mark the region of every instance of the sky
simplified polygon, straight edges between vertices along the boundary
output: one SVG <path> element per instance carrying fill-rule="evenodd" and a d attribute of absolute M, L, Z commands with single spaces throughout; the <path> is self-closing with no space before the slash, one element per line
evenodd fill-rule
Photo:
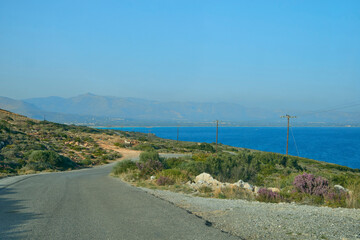
<path fill-rule="evenodd" d="M 153 0 L 79 1 L 73 0 L 54 1 L 0 0 L 0 96 L 18 99 L 52 96 L 70 97 L 89 92 L 105 96 L 132 97 L 164 101 L 229 102 L 252 107 L 264 107 L 274 109 L 297 109 L 312 110 L 360 102 L 360 1 L 312 0 L 257 1 L 165 0 L 157 1 Z"/>

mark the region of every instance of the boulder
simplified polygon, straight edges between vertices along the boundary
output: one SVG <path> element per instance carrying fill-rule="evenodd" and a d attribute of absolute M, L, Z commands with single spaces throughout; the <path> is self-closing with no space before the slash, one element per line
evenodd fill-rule
<path fill-rule="evenodd" d="M 196 176 L 195 181 L 195 185 L 196 183 L 197 188 L 202 186 L 206 186 L 211 188 L 213 189 L 220 188 L 224 186 L 224 184 L 213 178 L 210 174 L 206 173 L 201 173 L 200 175 Z"/>
<path fill-rule="evenodd" d="M 205 182 L 212 181 L 214 180 L 212 176 L 210 174 L 203 172 L 205 173 L 202 173 L 195 177 L 195 182 L 197 183 L 201 181 L 201 182 Z"/>
<path fill-rule="evenodd" d="M 243 188 L 248 189 L 248 190 L 253 191 L 254 189 L 254 187 L 250 184 L 246 182 L 245 184 L 244 182 Z"/>
<path fill-rule="evenodd" d="M 344 192 L 348 192 L 348 189 L 347 189 L 340 185 L 334 185 L 334 189 L 341 192 L 341 191 Z"/>
<path fill-rule="evenodd" d="M 239 182 L 234 183 L 234 185 L 242 188 L 244 186 L 245 182 L 242 180 L 237 181 Z"/>

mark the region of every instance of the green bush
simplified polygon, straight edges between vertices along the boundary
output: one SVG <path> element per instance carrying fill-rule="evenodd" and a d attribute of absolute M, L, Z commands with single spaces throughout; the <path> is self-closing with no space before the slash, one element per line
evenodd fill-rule
<path fill-rule="evenodd" d="M 102 160 L 113 160 L 121 158 L 123 155 L 120 153 L 115 152 L 113 153 L 109 153 L 102 156 L 101 157 Z"/>
<path fill-rule="evenodd" d="M 112 172 L 115 175 L 119 175 L 123 173 L 128 172 L 130 170 L 138 169 L 137 168 L 136 163 L 130 160 L 124 160 L 118 163 L 113 167 Z"/>
<path fill-rule="evenodd" d="M 114 143 L 114 147 L 115 146 L 122 148 L 126 148 L 128 146 L 124 143 L 123 143 L 118 142 Z"/>
<path fill-rule="evenodd" d="M 145 151 L 152 151 L 160 148 L 156 145 L 145 143 L 141 143 L 143 144 L 139 144 L 133 147 L 132 149 L 136 150 Z"/>
<path fill-rule="evenodd" d="M 179 168 L 188 172 L 189 174 L 194 175 L 198 175 L 204 172 L 206 172 L 206 166 L 205 162 L 201 162 L 189 161 L 190 162 L 185 162 L 179 165 Z"/>
<path fill-rule="evenodd" d="M 29 156 L 29 160 L 26 167 L 34 170 L 39 171 L 47 169 L 57 169 L 64 170 L 70 168 L 75 168 L 76 164 L 68 158 L 58 154 L 56 152 L 47 150 L 36 150 L 31 152 Z"/>
<path fill-rule="evenodd" d="M 211 188 L 207 186 L 203 186 L 199 187 L 198 191 L 201 193 L 206 194 L 212 193 L 213 192 L 212 188 Z"/>
<path fill-rule="evenodd" d="M 208 153 L 197 153 L 192 155 L 192 159 L 195 161 L 204 161 L 202 162 L 206 161 L 206 160 L 210 155 Z"/>
<path fill-rule="evenodd" d="M 81 164 L 87 166 L 92 164 L 92 163 L 91 159 L 87 158 L 82 160 L 81 159 Z"/>
<path fill-rule="evenodd" d="M 173 179 L 165 176 L 158 176 L 160 177 L 156 180 L 156 184 L 160 186 L 171 185 L 172 185 L 176 182 Z"/>
<path fill-rule="evenodd" d="M 215 153 L 215 149 L 214 148 L 211 144 L 207 143 L 203 142 L 205 143 L 198 144 L 194 144 L 190 146 L 186 147 L 189 149 L 196 149 L 208 152 Z"/>
<path fill-rule="evenodd" d="M 145 162 L 150 160 L 159 161 L 160 159 L 160 158 L 159 154 L 155 151 L 145 151 L 140 154 L 140 160 L 141 162 Z"/>
<path fill-rule="evenodd" d="M 183 171 L 176 169 L 166 169 L 162 171 L 157 175 L 167 177 L 172 179 L 178 183 L 182 183 L 186 182 L 190 180 L 189 176 Z"/>
<path fill-rule="evenodd" d="M 170 168 L 170 169 L 179 167 L 181 164 L 185 162 L 185 159 L 181 158 L 168 158 L 163 161 L 165 161 L 165 165 L 169 168 Z"/>

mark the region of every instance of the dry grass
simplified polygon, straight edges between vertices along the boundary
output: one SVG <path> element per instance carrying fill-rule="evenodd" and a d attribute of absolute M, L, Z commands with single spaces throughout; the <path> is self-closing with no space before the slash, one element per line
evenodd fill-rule
<path fill-rule="evenodd" d="M 355 182 L 351 184 L 350 183 L 348 187 L 349 191 L 349 196 L 346 200 L 346 204 L 348 208 L 360 208 L 360 182 Z"/>
<path fill-rule="evenodd" d="M 237 199 L 254 200 L 255 198 L 254 194 L 250 191 L 246 189 L 241 188 L 236 186 L 232 186 L 232 187 L 219 188 L 215 189 L 214 193 L 214 197 L 218 198 Z"/>

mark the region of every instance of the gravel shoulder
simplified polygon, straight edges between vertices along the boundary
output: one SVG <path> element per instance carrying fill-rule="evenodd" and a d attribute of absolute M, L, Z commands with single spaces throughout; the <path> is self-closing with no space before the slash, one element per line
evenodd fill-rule
<path fill-rule="evenodd" d="M 142 188 L 145 191 L 157 197 L 172 203 L 177 206 L 187 210 L 198 216 L 212 223 L 214 227 L 245 239 L 360 239 L 360 209 L 352 209 L 321 207 L 282 203 L 278 204 L 257 202 L 251 202 L 244 200 L 239 200 L 217 199 L 197 197 L 191 195 L 167 191 Z"/>

